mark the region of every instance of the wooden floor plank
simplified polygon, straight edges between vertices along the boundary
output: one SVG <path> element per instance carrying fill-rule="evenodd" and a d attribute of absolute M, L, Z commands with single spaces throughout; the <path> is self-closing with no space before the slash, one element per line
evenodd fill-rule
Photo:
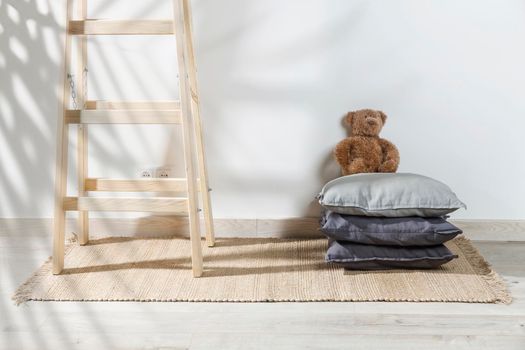
<path fill-rule="evenodd" d="M 438 335 L 420 336 L 416 339 L 412 336 L 403 336 L 378 334 L 372 337 L 368 335 L 334 335 L 310 334 L 288 335 L 278 335 L 254 333 L 244 334 L 209 334 L 197 333 L 192 336 L 191 350 L 205 350 L 214 348 L 219 343 L 221 349 L 313 349 L 335 350 L 340 349 L 365 350 L 381 349 L 396 350 L 442 350 L 447 348 L 481 350 L 523 350 L 524 337 L 500 337 L 496 338 L 484 336 L 446 336 Z"/>
<path fill-rule="evenodd" d="M 178 332 L 189 333 L 198 332 L 203 329 L 211 329 L 219 333 L 238 333 L 255 332 L 277 334 L 303 334 L 370 335 L 381 334 L 404 335 L 432 335 L 436 334 L 451 335 L 504 336 L 525 336 L 525 316 L 509 316 L 491 315 L 490 318 L 477 315 L 433 315 L 372 313 L 368 314 L 332 314 L 307 312 L 309 304 L 305 304 L 305 311 L 289 313 L 284 310 L 272 314 L 264 313 L 260 314 L 222 313 L 193 313 L 166 312 L 155 314 L 131 311 L 114 314 L 110 317 L 98 319 L 96 324 L 82 313 L 66 313 L 60 317 L 68 320 L 68 327 L 73 331 L 81 330 L 86 333 L 98 333 L 100 329 L 134 329 L 145 333 L 164 332 Z M 54 322 L 47 322 L 41 326 L 40 331 L 53 333 L 61 331 Z"/>

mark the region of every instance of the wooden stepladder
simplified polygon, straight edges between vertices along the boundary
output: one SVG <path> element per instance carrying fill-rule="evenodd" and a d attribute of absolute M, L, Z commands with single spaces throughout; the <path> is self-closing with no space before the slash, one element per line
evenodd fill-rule
<path fill-rule="evenodd" d="M 202 199 L 203 212 L 206 229 L 206 241 L 209 247 L 214 245 L 214 229 L 200 116 L 195 56 L 194 57 L 190 0 L 173 0 L 173 18 L 169 20 L 101 20 L 87 19 L 87 0 L 76 0 L 76 15 L 74 20 L 72 0 L 64 0 L 66 9 L 63 60 L 59 92 L 60 105 L 58 118 L 53 243 L 53 274 L 60 274 L 64 268 L 65 219 L 67 211 L 79 211 L 79 241 L 81 245 L 88 244 L 89 237 L 88 212 L 93 211 L 125 211 L 185 215 L 189 217 L 193 276 L 201 277 L 203 268 L 200 225 L 199 193 Z M 180 101 L 87 101 L 85 68 L 87 64 L 87 38 L 91 35 L 174 35 L 176 39 L 180 87 Z M 182 128 L 185 160 L 186 177 L 181 179 L 118 179 L 88 178 L 88 124 L 180 124 Z M 79 197 L 67 197 L 68 128 L 70 124 L 78 124 L 78 141 L 77 145 Z M 161 192 L 186 193 L 186 197 L 90 197 L 89 193 L 94 191 L 109 192 Z M 71 91 L 70 85 L 73 80 L 69 74 L 72 64 L 72 36 L 78 36 L 75 47 L 76 53 L 75 96 L 74 110 L 70 108 Z"/>

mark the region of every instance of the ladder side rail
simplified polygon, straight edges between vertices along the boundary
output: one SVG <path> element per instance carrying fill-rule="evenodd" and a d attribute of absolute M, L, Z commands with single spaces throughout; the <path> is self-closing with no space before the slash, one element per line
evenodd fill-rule
<path fill-rule="evenodd" d="M 199 168 L 200 188 L 203 206 L 203 212 L 206 230 L 206 239 L 207 245 L 211 247 L 215 245 L 215 238 L 213 217 L 208 176 L 207 160 L 206 160 L 200 108 L 200 104 L 195 53 L 194 48 L 193 28 L 192 19 L 191 5 L 189 0 L 183 0 L 184 5 L 185 31 L 188 55 L 189 71 L 189 80 L 191 95 L 191 102 L 193 119 L 195 127 L 195 131 L 197 154 Z"/>
<path fill-rule="evenodd" d="M 85 187 L 86 178 L 88 177 L 88 125 L 79 124 L 77 134 L 77 167 L 78 189 L 78 196 L 82 197 L 87 195 Z M 76 49 L 77 59 L 76 77 L 78 94 L 77 96 L 79 109 L 84 109 L 86 104 L 87 88 L 87 77 L 86 73 L 87 63 L 87 36 L 84 35 L 77 37 Z M 80 245 L 84 245 L 88 243 L 89 239 L 89 211 L 79 211 L 79 241 Z M 87 0 L 77 0 L 77 18 L 84 21 L 87 17 Z"/>
<path fill-rule="evenodd" d="M 180 82 L 180 95 L 182 115 L 182 123 L 184 147 L 185 163 L 188 193 L 188 206 L 190 229 L 190 235 L 192 251 L 192 268 L 194 277 L 201 277 L 203 268 L 201 239 L 200 232 L 200 222 L 198 204 L 197 188 L 195 162 L 195 153 L 194 126 L 191 107 L 191 94 L 187 66 L 188 68 L 188 57 L 185 30 L 185 16 L 183 0 L 173 0 L 174 22 L 177 45 L 177 53 Z"/>
<path fill-rule="evenodd" d="M 68 137 L 68 128 L 65 122 L 65 116 L 68 105 L 69 105 L 70 93 L 67 75 L 70 69 L 71 59 L 71 37 L 69 33 L 69 23 L 72 13 L 72 9 L 71 0 L 63 0 L 65 12 L 63 15 L 62 28 L 65 30 L 61 33 L 62 43 L 62 60 L 59 72 L 59 85 L 57 90 L 57 94 L 59 103 L 58 109 L 57 124 L 56 151 L 55 177 L 54 196 L 55 194 L 53 233 L 53 266 L 52 270 L 54 274 L 60 274 L 64 267 L 65 229 L 65 211 L 63 205 L 67 190 Z"/>

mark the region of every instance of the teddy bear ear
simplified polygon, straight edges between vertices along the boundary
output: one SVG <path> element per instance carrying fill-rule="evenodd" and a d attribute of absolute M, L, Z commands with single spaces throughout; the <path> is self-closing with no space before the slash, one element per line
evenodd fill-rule
<path fill-rule="evenodd" d="M 387 115 L 384 112 L 380 111 L 379 112 L 380 116 L 383 122 L 383 124 L 385 123 L 387 119 Z"/>
<path fill-rule="evenodd" d="M 353 121 L 353 119 L 356 113 L 354 112 L 349 112 L 346 116 L 344 121 L 347 126 L 351 126 Z"/>

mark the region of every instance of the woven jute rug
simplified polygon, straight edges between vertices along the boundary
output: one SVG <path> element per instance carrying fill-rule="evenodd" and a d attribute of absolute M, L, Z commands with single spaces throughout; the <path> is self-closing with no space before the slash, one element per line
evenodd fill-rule
<path fill-rule="evenodd" d="M 189 240 L 182 238 L 108 238 L 91 241 L 87 247 L 69 243 L 66 250 L 66 265 L 63 275 L 52 276 L 50 261 L 46 262 L 27 282 L 20 287 L 13 298 L 19 303 L 31 300 L 40 301 L 168 301 L 236 302 L 383 301 L 505 303 L 509 303 L 511 298 L 503 282 L 468 240 L 461 237 L 446 244 L 459 258 L 435 270 L 394 270 L 381 272 L 347 271 L 339 267 L 323 262 L 328 243 L 325 239 L 303 240 L 288 240 L 255 238 L 219 239 L 215 248 L 204 247 L 205 271 L 202 278 L 192 278 Z"/>

